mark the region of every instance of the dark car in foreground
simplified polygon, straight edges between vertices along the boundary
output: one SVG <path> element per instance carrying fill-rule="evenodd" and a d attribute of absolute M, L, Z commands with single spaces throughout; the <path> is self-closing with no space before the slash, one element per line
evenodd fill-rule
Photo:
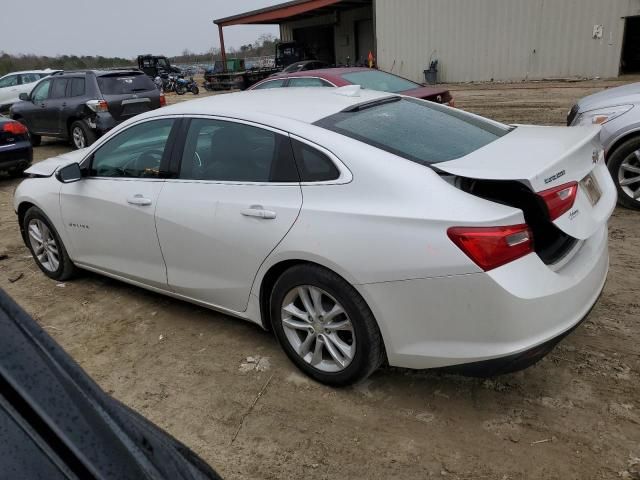
<path fill-rule="evenodd" d="M 18 122 L 0 115 L 0 172 L 7 172 L 11 175 L 21 175 L 23 171 L 31 165 L 33 156 L 32 147 L 28 132 L 25 126 Z"/>
<path fill-rule="evenodd" d="M 269 78 L 252 86 L 249 90 L 290 87 L 342 87 L 350 85 L 358 85 L 366 89 L 400 94 L 431 101 L 436 103 L 454 106 L 454 101 L 448 89 L 437 87 L 427 87 L 390 73 L 379 70 L 360 67 L 350 68 L 331 68 L 301 71 L 293 73 L 283 73 Z"/>
<path fill-rule="evenodd" d="M 161 107 L 165 104 L 164 95 L 158 91 L 151 79 L 139 70 L 87 70 L 63 72 L 44 79 L 37 83 L 30 94 L 20 94 L 21 101 L 13 105 L 10 112 L 11 118 L 24 124 L 30 132 L 33 145 L 38 146 L 43 135 L 69 140 L 75 149 L 79 149 L 90 145 L 103 134 L 118 124 L 138 114 Z"/>
<path fill-rule="evenodd" d="M 119 479 L 213 480 L 221 478 L 209 466 L 187 447 L 138 414 L 104 393 L 46 332 L 0 289 L 0 413 L 0 478 L 15 479 Z"/>

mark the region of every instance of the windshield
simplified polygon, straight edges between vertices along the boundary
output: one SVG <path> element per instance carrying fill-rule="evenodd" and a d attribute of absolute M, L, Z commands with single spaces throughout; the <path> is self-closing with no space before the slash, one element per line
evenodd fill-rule
<path fill-rule="evenodd" d="M 494 141 L 509 132 L 508 127 L 467 116 L 463 113 L 423 101 L 398 97 L 393 97 L 379 100 L 374 103 L 350 109 L 318 121 L 316 125 L 320 126 L 424 165 L 429 165 L 462 157 Z"/>
<path fill-rule="evenodd" d="M 342 74 L 341 77 L 352 84 L 359 85 L 367 89 L 395 93 L 420 88 L 420 85 L 405 79 L 388 73 L 376 70 L 365 70 Z"/>
<path fill-rule="evenodd" d="M 130 73 L 117 74 L 98 77 L 98 84 L 101 92 L 105 95 L 113 95 L 128 94 L 143 91 L 155 90 L 155 86 L 148 76 L 144 74 L 137 74 L 128 72 Z"/>

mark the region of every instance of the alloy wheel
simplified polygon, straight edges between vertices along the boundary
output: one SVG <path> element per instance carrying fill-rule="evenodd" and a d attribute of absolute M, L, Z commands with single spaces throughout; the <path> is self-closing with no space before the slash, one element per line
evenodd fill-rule
<path fill-rule="evenodd" d="M 289 343 L 293 349 L 304 361 L 320 371 L 330 373 L 339 372 L 347 368 L 354 358 L 356 347 L 356 339 L 353 325 L 343 306 L 333 297 L 328 293 L 320 288 L 308 285 L 301 285 L 291 290 L 285 295 L 281 310 L 281 320 L 284 332 Z"/>
<path fill-rule="evenodd" d="M 81 127 L 77 126 L 72 129 L 72 134 L 74 145 L 77 149 L 81 149 L 86 147 L 86 140 L 84 132 Z"/>
<path fill-rule="evenodd" d="M 50 272 L 56 272 L 60 265 L 60 258 L 59 247 L 52 232 L 46 224 L 42 221 L 37 219 L 32 219 L 28 225 L 28 234 L 31 247 L 35 256 L 44 269 Z"/>
<path fill-rule="evenodd" d="M 640 150 L 636 150 L 624 159 L 620 165 L 618 172 L 618 181 L 622 191 L 633 200 L 638 201 L 640 198 Z"/>

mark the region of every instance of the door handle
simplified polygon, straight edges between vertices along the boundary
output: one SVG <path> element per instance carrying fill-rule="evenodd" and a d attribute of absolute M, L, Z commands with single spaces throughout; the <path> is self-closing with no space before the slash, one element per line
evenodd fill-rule
<path fill-rule="evenodd" d="M 151 199 L 146 198 L 141 194 L 137 194 L 133 196 L 128 198 L 127 199 L 127 203 L 132 204 L 130 205 L 144 206 L 148 206 L 152 204 L 152 203 Z"/>
<path fill-rule="evenodd" d="M 241 211 L 242 216 L 261 218 L 262 219 L 276 219 L 276 212 L 272 211 L 266 210 L 260 205 L 254 205 L 249 208 Z"/>

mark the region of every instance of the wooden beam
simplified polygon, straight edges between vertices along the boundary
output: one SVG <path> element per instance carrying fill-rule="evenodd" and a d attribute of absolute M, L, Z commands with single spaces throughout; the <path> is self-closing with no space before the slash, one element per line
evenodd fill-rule
<path fill-rule="evenodd" d="M 340 3 L 343 0 L 310 0 L 303 2 L 291 2 L 280 7 L 273 7 L 223 19 L 214 21 L 219 27 L 226 26 L 247 24 L 278 23 L 292 17 Z"/>
<path fill-rule="evenodd" d="M 218 25 L 219 29 L 219 36 L 221 49 L 221 53 L 223 65 L 223 70 L 226 74 L 227 70 L 227 63 L 225 47 L 224 40 L 223 27 L 222 25 Z"/>

